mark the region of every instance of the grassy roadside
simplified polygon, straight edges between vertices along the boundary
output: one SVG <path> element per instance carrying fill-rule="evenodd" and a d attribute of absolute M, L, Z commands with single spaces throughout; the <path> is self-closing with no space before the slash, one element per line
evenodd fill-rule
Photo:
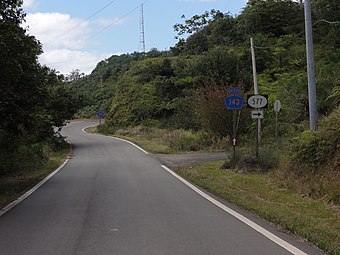
<path fill-rule="evenodd" d="M 115 132 L 114 136 L 120 138 L 130 141 L 141 147 L 147 151 L 154 153 L 168 154 L 171 153 L 178 153 L 179 151 L 172 149 L 160 139 L 149 137 L 144 136 L 136 133 L 134 134 L 130 134 L 128 137 L 125 132 Z M 112 135 L 112 132 L 108 132 L 105 130 L 101 130 L 99 126 L 96 126 L 92 127 L 87 127 L 85 130 L 90 133 L 99 133 L 107 135 Z"/>
<path fill-rule="evenodd" d="M 178 173 L 190 181 L 216 195 L 241 207 L 277 225 L 282 229 L 307 240 L 326 252 L 330 254 L 340 254 L 340 223 L 339 219 L 340 213 L 338 208 L 329 204 L 321 198 L 315 199 L 309 196 L 305 196 L 297 189 L 285 189 L 276 178 L 279 176 L 273 171 L 258 173 L 253 172 L 244 174 L 240 171 L 236 172 L 227 170 L 221 170 L 221 167 L 225 162 L 219 161 L 194 166 L 179 168 Z M 144 132 L 128 130 L 113 133 L 114 135 L 132 141 L 151 152 L 158 153 L 175 153 L 182 152 L 185 150 L 172 150 L 171 147 L 165 147 L 168 143 L 158 135 L 153 136 L 146 136 Z M 270 159 L 272 152 L 267 151 L 265 157 L 264 162 L 276 161 L 276 158 Z M 91 132 L 105 133 L 93 127 L 87 131 Z M 105 134 L 112 134 L 110 131 Z"/>
<path fill-rule="evenodd" d="M 152 153 L 167 154 L 183 153 L 224 151 L 226 150 L 226 146 L 229 142 L 224 138 L 217 138 L 206 132 L 198 131 L 200 132 L 195 132 L 184 130 L 169 130 L 152 127 L 144 127 L 140 126 L 124 129 L 112 130 L 103 124 L 102 126 L 98 126 L 86 128 L 86 131 L 92 133 L 99 133 L 107 135 L 113 135 L 119 138 L 125 139 L 134 143 Z"/>
<path fill-rule="evenodd" d="M 18 172 L 4 176 L 0 176 L 0 208 L 4 207 L 8 204 L 16 199 L 43 179 L 60 166 L 65 159 L 69 153 L 69 149 L 66 148 L 54 153 L 50 156 L 49 160 L 42 165 L 38 166 L 31 170 Z"/>
<path fill-rule="evenodd" d="M 315 200 L 287 190 L 281 189 L 274 184 L 273 179 L 273 173 L 260 174 L 256 173 L 240 174 L 227 170 L 221 170 L 220 167 L 224 163 L 220 161 L 187 167 L 179 168 L 178 173 L 190 181 L 214 194 L 243 208 L 277 225 L 281 228 L 307 240 L 326 252 L 330 254 L 340 254 L 340 230 L 339 211 L 320 200 Z"/>

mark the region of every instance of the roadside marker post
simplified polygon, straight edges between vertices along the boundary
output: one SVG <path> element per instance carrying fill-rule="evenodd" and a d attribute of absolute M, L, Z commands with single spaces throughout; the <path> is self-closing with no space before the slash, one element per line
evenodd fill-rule
<path fill-rule="evenodd" d="M 98 110 L 97 115 L 99 118 L 99 125 L 103 124 L 102 123 L 102 119 L 105 115 L 105 112 L 101 111 L 99 111 Z"/>
<path fill-rule="evenodd" d="M 232 142 L 233 148 L 233 162 L 235 166 L 236 163 L 236 111 L 237 110 L 233 109 L 233 144 Z"/>
<path fill-rule="evenodd" d="M 281 102 L 278 100 L 276 100 L 274 104 L 275 118 L 275 126 L 276 124 L 275 132 L 275 136 L 277 139 L 278 135 L 278 112 L 280 111 L 281 107 Z"/>
<path fill-rule="evenodd" d="M 233 115 L 232 119 L 233 125 L 233 136 L 231 142 L 231 143 L 233 147 L 233 163 L 235 166 L 236 162 L 236 155 L 237 137 L 236 139 L 237 133 L 236 114 L 236 110 L 238 110 L 242 109 L 242 108 L 244 101 L 243 97 L 239 96 L 241 93 L 241 88 L 231 87 L 230 87 L 226 89 L 226 91 L 228 95 L 229 96 L 225 98 L 225 103 L 227 110 L 233 110 Z"/>

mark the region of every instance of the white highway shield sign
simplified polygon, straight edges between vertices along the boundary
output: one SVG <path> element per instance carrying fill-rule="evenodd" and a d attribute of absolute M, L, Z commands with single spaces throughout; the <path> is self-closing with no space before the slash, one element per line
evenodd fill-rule
<path fill-rule="evenodd" d="M 247 102 L 249 107 L 259 109 L 259 108 L 263 108 L 267 107 L 268 103 L 268 95 L 248 95 L 247 98 Z"/>

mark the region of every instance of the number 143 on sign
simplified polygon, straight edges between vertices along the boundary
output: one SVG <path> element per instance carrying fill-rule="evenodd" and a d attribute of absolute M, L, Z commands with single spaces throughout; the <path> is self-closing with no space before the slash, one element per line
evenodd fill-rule
<path fill-rule="evenodd" d="M 225 102 L 227 109 L 241 109 L 243 105 L 243 101 L 244 101 L 242 97 L 238 96 L 230 96 L 225 98 Z"/>

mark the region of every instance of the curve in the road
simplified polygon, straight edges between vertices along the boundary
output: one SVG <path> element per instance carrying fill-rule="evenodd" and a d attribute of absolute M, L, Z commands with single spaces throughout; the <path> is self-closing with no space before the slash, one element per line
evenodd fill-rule
<path fill-rule="evenodd" d="M 85 127 L 96 123 L 82 122 L 68 125 L 64 131 L 74 146 L 74 156 L 60 172 L 40 185 L 31 196 L 0 218 L 0 251 L 2 255 L 33 255 L 114 254 L 130 255 L 139 254 L 185 255 L 252 254 L 284 255 L 291 254 L 323 254 L 309 245 L 301 242 L 287 234 L 281 233 L 271 226 L 236 207 L 228 206 L 226 202 L 215 199 L 185 180 L 144 150 L 128 141 L 99 135 L 88 134 L 81 132 Z"/>

